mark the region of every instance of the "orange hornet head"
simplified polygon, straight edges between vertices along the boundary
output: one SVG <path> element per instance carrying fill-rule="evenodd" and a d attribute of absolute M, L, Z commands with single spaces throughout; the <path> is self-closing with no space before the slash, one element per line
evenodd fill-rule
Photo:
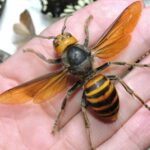
<path fill-rule="evenodd" d="M 77 43 L 77 39 L 69 33 L 67 32 L 65 32 L 65 33 L 57 35 L 54 40 L 53 43 L 54 48 L 56 52 L 60 57 L 61 55 L 65 49 L 69 46 L 74 44 Z"/>

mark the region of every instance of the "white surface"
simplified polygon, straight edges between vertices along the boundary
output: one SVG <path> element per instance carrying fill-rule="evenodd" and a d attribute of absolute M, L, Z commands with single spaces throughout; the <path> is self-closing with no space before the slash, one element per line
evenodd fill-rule
<path fill-rule="evenodd" d="M 144 3 L 146 7 L 150 6 L 150 0 L 144 0 Z"/>
<path fill-rule="evenodd" d="M 4 11 L 1 18 L 0 19 L 0 49 L 1 49 L 11 54 L 13 54 L 16 50 L 16 46 L 13 42 L 15 37 L 15 35 L 13 31 L 13 24 L 19 22 L 19 17 L 20 13 L 24 11 L 26 9 L 28 9 L 33 19 L 33 21 L 36 26 L 36 33 L 39 33 L 54 20 L 49 17 L 45 16 L 40 13 L 41 7 L 40 1 L 38 0 L 7 0 Z"/>

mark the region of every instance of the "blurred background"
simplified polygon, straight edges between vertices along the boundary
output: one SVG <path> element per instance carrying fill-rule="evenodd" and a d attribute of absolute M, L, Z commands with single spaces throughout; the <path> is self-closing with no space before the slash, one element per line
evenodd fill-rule
<path fill-rule="evenodd" d="M 26 9 L 27 9 L 31 16 L 34 26 L 36 33 L 38 34 L 49 25 L 67 14 L 70 14 L 75 11 L 93 2 L 95 0 L 20 0 L 0 0 L 0 3 L 2 3 L 2 5 L 0 5 L 0 15 L 1 13 L 0 20 L 0 50 L 2 50 L 8 52 L 9 54 L 13 54 L 16 50 L 16 48 L 17 44 L 21 44 L 18 42 L 26 42 L 24 38 L 14 33 L 13 28 L 13 27 L 15 23 L 19 23 L 19 18 L 21 13 Z"/>
<path fill-rule="evenodd" d="M 39 33 L 47 26 L 52 22 L 53 22 L 53 19 L 41 13 L 41 2 L 38 0 L 7 0 L 2 13 L 0 20 L 0 49 L 12 54 L 16 51 L 16 47 L 15 40 L 16 38 L 20 39 L 16 35 L 13 30 L 13 26 L 14 24 L 19 22 L 19 16 L 26 8 L 30 12 L 31 16 L 33 19 L 34 25 L 35 23 L 36 32 Z"/>

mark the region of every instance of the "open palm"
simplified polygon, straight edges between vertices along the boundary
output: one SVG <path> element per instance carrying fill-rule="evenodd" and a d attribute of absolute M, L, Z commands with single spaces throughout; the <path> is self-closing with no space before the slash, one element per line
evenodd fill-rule
<path fill-rule="evenodd" d="M 54 137 L 51 133 L 51 129 L 58 113 L 65 93 L 61 93 L 55 97 L 53 101 L 38 105 L 31 102 L 20 105 L 0 105 L 0 149 L 23 150 L 49 150 L 47 149 L 56 150 L 60 149 L 65 150 L 85 150 L 89 148 L 83 120 L 80 110 L 81 96 L 82 91 L 79 92 L 73 95 L 70 100 L 61 119 L 60 130 Z M 117 121 L 112 123 L 105 123 L 96 118 L 90 113 L 88 113 L 91 126 L 92 141 L 95 148 L 105 150 L 124 150 L 128 149 L 135 150 L 144 150 L 150 146 L 150 112 L 143 107 L 126 92 L 121 85 L 117 84 L 116 86 L 120 100 L 120 109 Z M 66 30 L 79 39 L 79 43 L 83 43 L 84 39 L 84 22 L 91 13 L 94 17 L 89 26 L 90 38 L 90 46 L 94 44 L 105 30 L 120 13 L 123 9 L 129 5 L 134 0 L 126 0 L 116 1 L 110 0 L 106 1 L 102 0 L 94 3 L 78 12 L 73 16 L 68 19 Z M 55 71 L 56 67 L 53 65 L 46 64 L 33 54 L 29 53 L 23 53 L 21 50 L 0 66 L 1 92 L 5 90 L 49 72 Z M 150 12 L 150 8 L 144 8 L 139 21 L 132 35 L 132 40 L 127 48 L 118 56 L 114 59 L 129 62 L 134 61 L 148 50 L 150 46 L 150 19 L 149 21 Z M 124 81 L 144 100 L 148 102 L 150 97 L 150 75 L 150 68 L 136 68 L 131 72 L 125 76 Z M 21 49 L 31 48 L 40 52 L 48 58 L 53 58 L 54 56 L 52 44 L 50 40 L 35 38 L 28 43 Z M 63 25 L 63 20 L 46 29 L 42 34 L 43 36 L 55 35 L 59 34 Z M 114 67 L 110 69 L 110 74 L 120 74 L 121 67 Z M 150 63 L 150 55 L 147 58 L 143 60 L 143 63 Z"/>

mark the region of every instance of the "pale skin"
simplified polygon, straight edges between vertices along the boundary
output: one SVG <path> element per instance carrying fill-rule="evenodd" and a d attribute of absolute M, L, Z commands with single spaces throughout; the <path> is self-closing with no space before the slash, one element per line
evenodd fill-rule
<path fill-rule="evenodd" d="M 82 92 L 79 91 L 71 97 L 69 102 L 66 107 L 64 115 L 61 117 L 60 130 L 54 136 L 50 133 L 55 119 L 59 111 L 65 93 L 62 93 L 54 98 L 53 101 L 45 103 L 41 105 L 35 104 L 31 102 L 25 104 L 12 106 L 13 105 L 0 105 L 0 149 L 14 150 L 18 149 L 25 150 L 46 150 L 50 149 L 55 150 L 61 149 L 62 150 L 85 150 L 89 149 L 89 146 L 80 107 L 81 100 L 80 102 Z M 135 150 L 144 150 L 150 146 L 150 112 L 137 101 L 132 98 L 122 87 L 119 83 L 116 86 L 120 100 L 120 109 L 117 121 L 111 124 L 105 123 L 95 118 L 92 114 L 88 112 L 88 116 L 90 121 L 92 144 L 98 150 L 124 150 L 128 149 Z M 52 43 L 48 40 L 36 38 L 27 44 L 18 52 L 8 60 L 0 66 L 0 77 L 1 83 L 0 88 L 1 92 L 5 90 L 49 72 L 56 71 L 56 66 L 47 64 L 38 58 L 38 57 L 30 53 L 23 53 L 22 50 L 27 48 L 31 48 L 39 52 L 40 52 L 48 58 L 54 58 L 54 53 Z M 94 44 L 98 39 L 99 37 L 120 13 L 123 9 L 129 5 L 133 0 L 121 0 L 116 1 L 110 0 L 106 1 L 102 0 L 80 11 L 68 19 L 66 31 L 71 32 L 82 44 L 84 40 L 84 24 L 87 17 L 91 14 L 94 16 L 89 25 L 90 45 Z M 140 56 L 150 48 L 150 22 L 149 18 L 150 14 L 150 8 L 144 8 L 139 21 L 132 35 L 132 40 L 127 48 L 119 55 L 114 59 L 117 60 L 131 62 Z M 150 68 L 139 68 L 134 70 L 123 79 L 149 106 L 150 90 Z M 45 30 L 42 34 L 43 36 L 56 35 L 61 31 L 63 24 L 63 20 Z M 122 67 L 117 67 L 109 71 L 114 74 L 117 74 Z M 150 56 L 146 57 L 142 63 L 150 63 Z"/>

